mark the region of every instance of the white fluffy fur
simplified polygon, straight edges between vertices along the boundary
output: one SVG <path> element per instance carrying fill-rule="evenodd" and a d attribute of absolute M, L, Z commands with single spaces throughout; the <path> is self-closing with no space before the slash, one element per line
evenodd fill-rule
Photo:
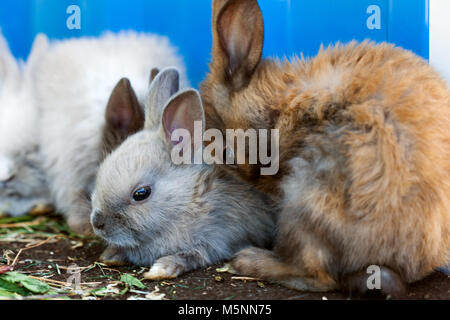
<path fill-rule="evenodd" d="M 1 36 L 0 41 L 0 181 L 6 180 L 15 172 L 14 157 L 17 152 L 31 144 L 36 135 L 35 117 L 36 115 L 35 111 L 32 107 L 32 103 L 30 95 L 30 91 L 21 80 L 22 76 L 18 64 L 11 54 L 5 39 Z"/>
<path fill-rule="evenodd" d="M 19 65 L 12 55 L 4 38 L 0 34 L 0 211 L 16 215 L 24 214 L 37 204 L 54 202 L 58 209 L 67 216 L 85 214 L 88 223 L 90 209 L 85 195 L 90 193 L 98 165 L 100 153 L 101 133 L 105 120 L 105 108 L 113 88 L 122 77 L 129 78 L 140 102 L 145 99 L 151 69 L 157 67 L 176 66 L 181 72 L 183 85 L 188 85 L 183 61 L 166 38 L 153 35 L 125 32 L 118 34 L 108 33 L 99 38 L 87 38 L 67 40 L 50 43 L 44 35 L 38 35 L 27 63 Z"/>
<path fill-rule="evenodd" d="M 5 39 L 0 34 L 0 212 L 7 212 L 13 215 L 24 214 L 37 204 L 46 204 L 50 202 L 48 191 L 46 187 L 45 178 L 40 165 L 40 160 L 38 152 L 38 113 L 32 93 L 32 82 L 30 71 L 39 59 L 43 49 L 40 37 L 35 42 L 27 64 L 18 63 L 11 54 Z"/>
<path fill-rule="evenodd" d="M 105 119 L 105 108 L 113 88 L 122 77 L 128 77 L 140 102 L 144 101 L 149 83 L 151 68 L 158 67 L 175 66 L 181 70 L 183 84 L 187 85 L 184 63 L 166 38 L 148 34 L 139 34 L 132 32 L 116 34 L 108 33 L 99 38 L 85 38 L 62 41 L 50 44 L 48 51 L 33 72 L 36 85 L 36 97 L 41 114 L 40 130 L 41 130 L 40 142 L 45 168 L 56 207 L 68 217 L 70 222 L 71 216 L 85 216 L 87 224 L 89 220 L 90 208 L 86 195 L 90 194 L 99 163 L 101 134 Z"/>

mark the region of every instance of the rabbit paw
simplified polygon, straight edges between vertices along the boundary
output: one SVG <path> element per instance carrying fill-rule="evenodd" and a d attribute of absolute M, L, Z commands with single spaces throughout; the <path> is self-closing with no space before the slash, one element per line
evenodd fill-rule
<path fill-rule="evenodd" d="M 148 272 L 144 274 L 144 278 L 150 280 L 158 280 L 173 279 L 182 273 L 182 267 L 176 260 L 169 256 L 168 257 L 164 257 L 157 260 L 153 265 Z"/>
<path fill-rule="evenodd" d="M 54 206 L 50 204 L 38 204 L 32 208 L 29 212 L 30 215 L 33 216 L 44 216 L 54 212 L 56 210 Z"/>
<path fill-rule="evenodd" d="M 271 251 L 259 248 L 251 247 L 240 251 L 231 263 L 231 267 L 240 274 L 254 277 L 265 280 L 275 281 L 287 287 L 298 290 L 303 291 L 323 292 L 331 290 L 336 287 L 336 283 L 332 277 L 323 270 L 319 269 L 315 270 L 315 274 L 309 274 L 297 266 L 287 264 L 281 260 Z"/>
<path fill-rule="evenodd" d="M 72 232 L 82 235 L 87 236 L 95 235 L 94 234 L 89 218 L 83 218 L 79 216 L 77 216 L 69 215 L 69 217 L 67 221 L 68 226 Z"/>
<path fill-rule="evenodd" d="M 100 256 L 99 261 L 109 266 L 123 266 L 127 264 L 127 263 L 121 251 L 118 249 L 114 247 L 107 247 Z"/>
<path fill-rule="evenodd" d="M 344 290 L 348 291 L 348 294 L 365 297 L 389 297 L 396 299 L 403 297 L 407 291 L 407 285 L 396 272 L 386 267 L 382 266 L 380 267 L 380 287 L 377 289 L 369 288 L 368 284 L 372 275 L 365 270 L 345 276 L 342 280 L 342 286 Z"/>
<path fill-rule="evenodd" d="M 231 268 L 237 273 L 243 275 L 255 276 L 259 274 L 259 265 L 260 265 L 259 261 L 263 260 L 267 255 L 271 255 L 270 251 L 254 247 L 252 247 L 241 250 L 236 256 L 230 263 Z"/>

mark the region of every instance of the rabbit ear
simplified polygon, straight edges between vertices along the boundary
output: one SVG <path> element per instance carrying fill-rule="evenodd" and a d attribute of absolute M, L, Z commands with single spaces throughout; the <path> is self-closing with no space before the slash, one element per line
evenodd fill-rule
<path fill-rule="evenodd" d="M 29 55 L 34 55 L 39 54 L 43 52 L 48 49 L 49 45 L 49 41 L 47 36 L 45 34 L 41 33 L 36 36 L 34 41 L 32 45 L 31 54 Z"/>
<path fill-rule="evenodd" d="M 5 84 L 9 83 L 14 84 L 18 82 L 20 75 L 19 68 L 16 60 L 13 56 L 11 52 L 7 42 L 0 30 L 0 88 Z"/>
<path fill-rule="evenodd" d="M 173 68 L 166 68 L 159 72 L 153 80 L 150 86 L 148 99 L 145 111 L 145 129 L 151 129 L 158 128 L 164 108 L 169 100 L 179 89 L 179 73 L 177 69 Z"/>
<path fill-rule="evenodd" d="M 230 0 L 225 2 L 222 0 L 215 0 L 214 5 L 214 20 L 213 25 L 214 37 L 213 60 L 213 69 L 217 72 L 222 73 L 222 77 L 230 81 L 233 89 L 239 90 L 247 85 L 256 67 L 261 59 L 264 39 L 264 29 L 262 13 L 256 0 Z"/>
<path fill-rule="evenodd" d="M 37 65 L 43 58 L 44 53 L 48 51 L 49 45 L 49 41 L 46 35 L 41 33 L 36 36 L 34 41 L 32 45 L 31 51 L 27 60 L 26 65 L 27 66 L 24 70 L 24 81 L 29 82 L 34 82 L 33 75 L 36 71 L 35 70 Z"/>
<path fill-rule="evenodd" d="M 104 135 L 105 139 L 111 142 L 111 139 L 107 139 L 108 135 L 119 137 L 123 140 L 130 135 L 142 129 L 144 125 L 144 114 L 143 109 L 138 100 L 129 80 L 123 77 L 118 83 L 113 90 L 107 105 L 105 116 L 106 120 L 106 125 Z M 111 150 L 123 141 L 116 141 L 115 145 L 110 146 Z"/>
<path fill-rule="evenodd" d="M 172 135 L 175 130 L 179 129 L 183 129 L 188 131 L 190 135 L 192 144 L 194 144 L 196 138 L 201 140 L 195 144 L 198 145 L 202 143 L 203 132 L 195 132 L 195 124 L 201 124 L 201 130 L 203 130 L 205 119 L 203 107 L 199 93 L 193 89 L 189 89 L 178 94 L 171 99 L 167 104 L 164 110 L 162 118 L 162 126 L 165 140 L 169 142 L 170 144 L 175 145 L 179 143 L 179 141 L 172 141 Z"/>
<path fill-rule="evenodd" d="M 35 37 L 35 38 L 34 42 L 33 42 L 31 51 L 28 59 L 28 63 L 34 63 L 38 61 L 39 61 L 42 56 L 43 53 L 48 50 L 49 45 L 49 41 L 46 35 L 41 33 Z"/>

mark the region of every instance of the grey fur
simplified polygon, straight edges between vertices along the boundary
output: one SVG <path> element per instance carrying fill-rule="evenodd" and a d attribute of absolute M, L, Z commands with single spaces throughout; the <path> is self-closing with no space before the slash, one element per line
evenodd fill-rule
<path fill-rule="evenodd" d="M 24 150 L 15 156 L 15 166 L 21 169 L 16 171 L 15 178 L 8 182 L 0 182 L 0 212 L 7 212 L 12 216 L 18 216 L 28 212 L 38 205 L 50 205 L 50 191 L 45 187 L 46 181 L 45 175 L 41 168 L 40 160 L 37 148 L 30 151 Z"/>
<path fill-rule="evenodd" d="M 37 105 L 41 113 L 39 120 L 39 142 L 44 168 L 54 204 L 59 212 L 65 215 L 70 229 L 77 233 L 88 234 L 92 232 L 89 220 L 91 209 L 89 196 L 92 192 L 101 158 L 102 134 L 105 123 L 105 110 L 113 88 L 121 78 L 128 78 L 136 94 L 138 101 L 144 103 L 148 90 L 149 71 L 154 67 L 177 66 L 181 71 L 183 86 L 186 82 L 184 63 L 166 37 L 150 34 L 124 31 L 117 33 L 106 33 L 98 37 L 85 37 L 52 42 L 48 51 L 40 60 L 34 72 L 35 94 Z"/>
<path fill-rule="evenodd" d="M 145 123 L 146 129 L 150 129 L 158 126 L 159 125 L 163 110 L 162 110 L 169 98 L 179 91 L 180 86 L 179 81 L 180 76 L 177 68 L 170 68 L 166 68 L 160 76 L 156 76 L 152 82 L 150 87 L 148 100 L 153 101 L 152 105 L 154 106 L 150 113 L 146 111 L 146 116 Z"/>
<path fill-rule="evenodd" d="M 266 196 L 223 172 L 220 168 L 206 165 L 173 165 L 170 156 L 171 143 L 162 131 L 161 117 L 158 125 L 146 123 L 146 129 L 130 137 L 115 151 L 105 159 L 98 172 L 95 190 L 92 197 L 92 205 L 91 224 L 96 219 L 102 219 L 103 227 L 99 229 L 94 227 L 94 231 L 110 244 L 110 248 L 104 253 L 103 257 L 115 262 L 119 261 L 152 267 L 146 278 L 153 279 L 172 278 L 190 270 L 209 265 L 230 258 L 240 249 L 252 245 L 263 247 L 270 246 L 274 235 L 274 205 Z M 177 85 L 167 82 L 179 80 L 164 73 L 174 71 L 170 69 L 161 71 L 150 91 L 163 90 L 167 91 Z M 151 185 L 152 193 L 146 201 L 137 202 L 132 199 L 133 192 L 137 187 Z M 159 113 L 162 101 L 154 100 L 155 92 L 150 92 L 146 107 L 146 113 Z M 203 109 L 197 92 L 198 107 Z M 187 94 L 185 90 L 178 95 Z M 172 103 L 172 98 L 167 104 Z"/>

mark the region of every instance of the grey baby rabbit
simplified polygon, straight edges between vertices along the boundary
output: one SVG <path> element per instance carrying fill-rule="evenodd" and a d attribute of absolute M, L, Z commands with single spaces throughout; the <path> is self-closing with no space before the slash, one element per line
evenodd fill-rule
<path fill-rule="evenodd" d="M 171 160 L 171 152 L 177 143 L 171 142 L 171 134 L 178 129 L 188 130 L 192 134 L 194 121 L 204 122 L 203 108 L 198 92 L 194 90 L 187 90 L 177 93 L 179 86 L 179 75 L 176 69 L 169 68 L 160 72 L 152 82 L 146 106 L 145 129 L 128 138 L 111 154 L 102 163 L 98 172 L 95 189 L 92 195 L 92 207 L 91 220 L 95 233 L 106 240 L 109 246 L 101 257 L 111 263 L 128 263 L 152 267 L 145 277 L 152 280 L 173 278 L 185 272 L 231 258 L 238 250 L 251 245 L 262 247 L 270 246 L 274 235 L 274 207 L 272 202 L 260 192 L 228 175 L 218 167 L 204 164 L 198 165 L 175 165 Z"/>
<path fill-rule="evenodd" d="M 119 110 L 118 116 L 104 118 L 105 108 L 108 104 L 108 98 L 121 100 L 121 96 L 111 92 L 120 78 L 127 77 L 130 83 L 121 80 L 113 91 L 123 92 L 126 98 L 129 92 L 133 97 L 131 107 L 135 106 L 144 101 L 148 90 L 148 72 L 155 67 L 176 66 L 180 68 L 182 84 L 187 85 L 183 60 L 178 54 L 167 38 L 152 34 L 129 31 L 116 33 L 106 33 L 98 37 L 86 37 L 50 42 L 46 53 L 40 60 L 33 72 L 35 87 L 35 97 L 40 111 L 39 132 L 39 143 L 43 165 L 53 201 L 58 211 L 64 214 L 71 230 L 77 233 L 88 234 L 92 233 L 90 222 L 91 209 L 89 196 L 92 192 L 96 173 L 102 157 L 99 151 L 103 143 L 104 125 L 111 119 L 125 135 L 130 131 L 134 133 L 136 126 L 123 119 L 132 119 L 135 113 L 127 114 Z"/>

